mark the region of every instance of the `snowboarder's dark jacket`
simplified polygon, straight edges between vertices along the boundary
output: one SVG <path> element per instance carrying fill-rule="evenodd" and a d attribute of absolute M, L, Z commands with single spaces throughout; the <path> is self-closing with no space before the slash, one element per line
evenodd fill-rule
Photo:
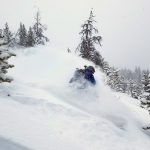
<path fill-rule="evenodd" d="M 90 82 L 94 85 L 96 84 L 96 81 L 93 75 L 92 71 L 87 68 L 86 67 L 84 74 L 84 78 Z"/>

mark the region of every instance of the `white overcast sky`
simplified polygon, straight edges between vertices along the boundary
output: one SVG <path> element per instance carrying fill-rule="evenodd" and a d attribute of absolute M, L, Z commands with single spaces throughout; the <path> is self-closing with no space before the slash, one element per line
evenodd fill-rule
<path fill-rule="evenodd" d="M 20 20 L 28 26 L 33 24 L 33 18 L 38 8 L 39 8 L 41 12 L 42 22 L 47 25 L 48 29 L 48 34 L 52 45 L 59 50 L 66 50 L 68 47 L 73 50 L 77 46 L 80 37 L 78 33 L 79 33 L 81 28 L 81 24 L 89 17 L 89 13 L 92 7 L 95 15 L 95 20 L 97 21 L 96 25 L 99 30 L 100 35 L 103 37 L 102 45 L 103 45 L 100 49 L 100 51 L 103 56 L 110 64 L 120 68 L 123 67 L 134 68 L 135 66 L 139 66 L 143 68 L 150 68 L 150 4 L 150 0 L 11 0 L 0 0 L 0 27 L 1 29 L 6 21 L 7 21 L 11 29 L 15 30 L 19 25 Z"/>

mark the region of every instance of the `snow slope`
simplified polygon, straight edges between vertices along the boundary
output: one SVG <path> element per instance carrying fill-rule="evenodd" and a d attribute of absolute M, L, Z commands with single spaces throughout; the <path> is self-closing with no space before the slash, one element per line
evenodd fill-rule
<path fill-rule="evenodd" d="M 9 73 L 15 80 L 10 84 L 7 83 L 0 85 L 0 150 L 150 150 L 150 135 L 149 131 L 143 131 L 142 126 L 150 122 L 150 117 L 147 112 L 139 107 L 138 101 L 120 93 L 116 93 L 110 90 L 104 83 L 105 76 L 97 67 L 95 77 L 97 81 L 97 86 L 84 89 L 77 89 L 70 86 L 68 82 L 72 76 L 75 68 L 80 67 L 82 68 L 85 65 L 91 65 L 91 63 L 76 56 L 70 53 L 54 49 L 47 45 L 48 46 L 26 49 L 22 50 L 22 49 L 16 51 L 17 57 L 11 59 L 11 63 L 15 64 L 15 68 L 11 69 Z"/>

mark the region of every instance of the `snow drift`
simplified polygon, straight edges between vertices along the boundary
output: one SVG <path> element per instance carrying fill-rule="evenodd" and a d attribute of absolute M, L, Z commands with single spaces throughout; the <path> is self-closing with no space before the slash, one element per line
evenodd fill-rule
<path fill-rule="evenodd" d="M 70 86 L 69 81 L 74 72 L 75 68 L 83 68 L 84 65 L 93 65 L 93 64 L 74 55 L 74 54 L 65 52 L 62 50 L 53 49 L 49 45 L 42 47 L 16 50 L 17 56 L 11 59 L 11 63 L 16 66 L 8 72 L 15 80 L 10 84 L 7 83 L 0 85 L 0 149 L 7 150 L 61 150 L 132 150 L 150 150 L 150 134 L 146 131 L 142 131 L 142 126 L 150 121 L 148 113 L 139 107 L 138 101 L 120 93 L 116 93 L 110 90 L 104 83 L 105 76 L 98 67 L 96 70 L 95 77 L 97 81 L 97 85 L 94 87 L 89 87 L 85 89 L 78 89 Z"/>

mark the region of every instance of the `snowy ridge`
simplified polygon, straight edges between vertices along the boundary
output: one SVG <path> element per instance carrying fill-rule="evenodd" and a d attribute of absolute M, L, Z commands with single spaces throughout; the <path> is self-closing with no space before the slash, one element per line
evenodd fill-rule
<path fill-rule="evenodd" d="M 6 84 L 1 85 L 0 92 L 0 144 L 0 149 L 7 150 L 10 144 L 9 150 L 66 150 L 137 150 L 150 150 L 150 135 L 148 131 L 143 131 L 142 126 L 150 122 L 148 113 L 140 107 L 137 101 L 125 95 L 111 91 L 104 83 L 104 75 L 97 67 L 95 75 L 97 82 L 96 87 L 90 87 L 86 89 L 76 89 L 70 86 L 68 82 L 72 76 L 75 68 L 80 67 L 82 68 L 85 64 L 90 65 L 91 63 L 75 56 L 69 53 L 54 49 L 47 45 L 45 48 L 41 47 L 22 50 L 17 50 L 17 56 L 11 59 L 11 63 L 15 65 L 15 67 L 9 71 L 9 75 L 13 76 L 14 80 L 11 84 Z M 12 146 L 14 144 L 19 146 Z M 9 92 L 10 96 L 7 96 Z"/>

